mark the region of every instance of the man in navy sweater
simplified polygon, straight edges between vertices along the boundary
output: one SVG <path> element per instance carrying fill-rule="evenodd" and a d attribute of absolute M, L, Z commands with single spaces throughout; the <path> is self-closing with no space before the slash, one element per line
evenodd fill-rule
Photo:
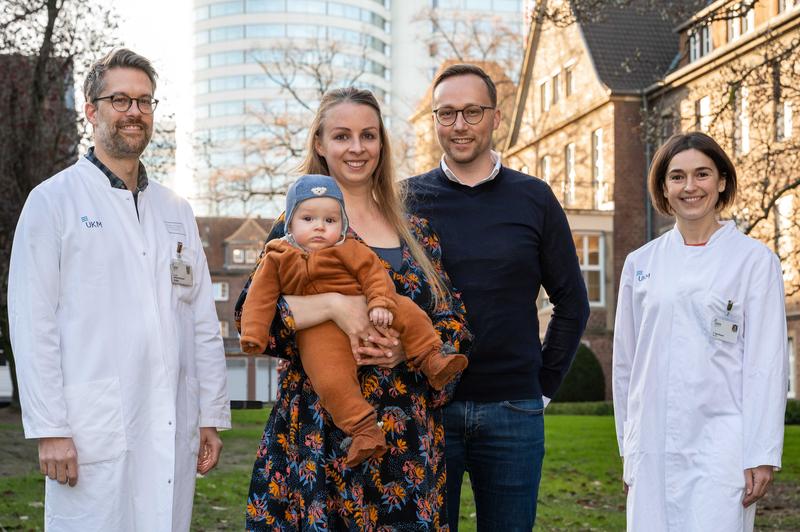
<path fill-rule="evenodd" d="M 541 180 L 502 166 L 498 154 L 491 149 L 492 133 L 500 124 L 495 85 L 482 69 L 472 65 L 452 65 L 434 81 L 433 121 L 444 154 L 439 167 L 408 180 L 410 210 L 428 219 L 440 236 L 444 265 L 455 287 L 461 291 L 475 339 L 468 367 L 456 389 L 455 399 L 444 411 L 445 425 L 448 508 L 450 529 L 457 532 L 461 486 L 464 472 L 468 470 L 474 493 L 479 531 L 530 531 L 535 521 L 537 496 L 544 450 L 543 406 L 554 396 L 572 362 L 589 314 L 586 290 L 566 215 L 548 185 Z M 544 287 L 554 307 L 544 342 L 540 343 L 536 300 L 540 287 Z"/>

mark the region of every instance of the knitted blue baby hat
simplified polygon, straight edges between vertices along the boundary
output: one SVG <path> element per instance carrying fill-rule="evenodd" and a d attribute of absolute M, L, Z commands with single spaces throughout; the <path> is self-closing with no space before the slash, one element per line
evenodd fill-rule
<path fill-rule="evenodd" d="M 302 202 L 311 198 L 326 197 L 332 198 L 339 202 L 341 208 L 342 220 L 342 239 L 346 235 L 348 227 L 348 222 L 344 206 L 344 201 L 343 194 L 333 178 L 324 175 L 314 174 L 308 174 L 302 176 L 298 179 L 289 187 L 286 198 L 285 221 L 285 226 L 288 234 L 291 219 L 297 206 Z"/>

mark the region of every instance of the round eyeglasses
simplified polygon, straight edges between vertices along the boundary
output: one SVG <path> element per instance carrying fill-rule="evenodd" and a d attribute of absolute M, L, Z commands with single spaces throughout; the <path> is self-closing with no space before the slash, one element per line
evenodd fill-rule
<path fill-rule="evenodd" d="M 485 110 L 494 109 L 493 106 L 470 105 L 460 109 L 446 108 L 440 108 L 432 111 L 441 126 L 451 126 L 456 122 L 458 113 L 461 113 L 464 120 L 467 124 L 476 125 L 482 121 Z"/>
<path fill-rule="evenodd" d="M 159 101 L 149 96 L 145 96 L 137 98 L 133 98 L 123 94 L 115 94 L 108 96 L 95 98 L 93 102 L 104 100 L 110 100 L 112 107 L 119 112 L 126 112 L 131 108 L 133 101 L 136 101 L 137 107 L 142 114 L 152 114 L 155 110 Z"/>

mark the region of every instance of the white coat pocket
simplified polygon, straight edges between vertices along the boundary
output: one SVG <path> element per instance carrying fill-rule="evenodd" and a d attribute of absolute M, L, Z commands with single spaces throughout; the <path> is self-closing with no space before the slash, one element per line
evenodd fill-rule
<path fill-rule="evenodd" d="M 115 459 L 126 450 L 126 439 L 122 413 L 120 384 L 118 378 L 111 378 L 72 385 L 63 387 L 67 410 L 67 414 L 78 456 L 78 464 L 87 464 Z"/>

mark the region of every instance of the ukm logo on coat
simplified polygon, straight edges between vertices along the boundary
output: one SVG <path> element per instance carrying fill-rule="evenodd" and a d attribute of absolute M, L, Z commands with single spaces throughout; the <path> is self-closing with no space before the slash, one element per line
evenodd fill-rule
<path fill-rule="evenodd" d="M 95 228 L 102 228 L 102 222 L 97 220 L 91 220 L 86 216 L 82 216 L 81 221 L 86 227 L 90 229 Z"/>

